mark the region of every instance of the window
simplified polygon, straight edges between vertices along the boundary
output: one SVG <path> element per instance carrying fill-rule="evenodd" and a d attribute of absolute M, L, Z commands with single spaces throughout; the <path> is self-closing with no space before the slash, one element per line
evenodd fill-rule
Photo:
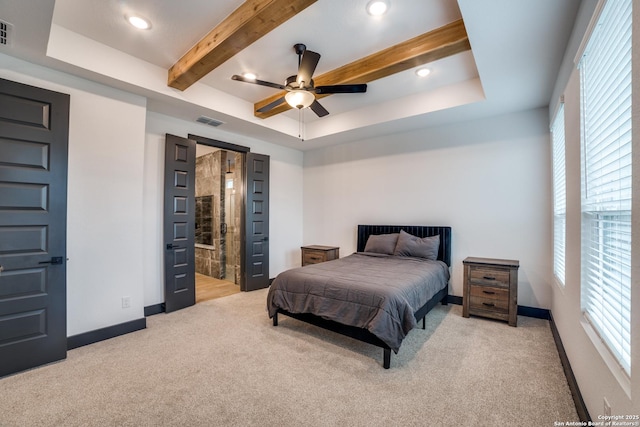
<path fill-rule="evenodd" d="M 564 285 L 565 281 L 565 250 L 566 228 L 566 185 L 565 170 L 566 166 L 565 161 L 565 134 L 564 103 L 561 103 L 553 123 L 551 131 L 552 137 L 553 189 L 553 196 L 554 250 L 553 259 L 554 273 L 560 284 Z"/>
<path fill-rule="evenodd" d="M 632 141 L 631 136 L 631 56 L 632 0 L 609 0 L 604 6 L 580 60 L 582 135 L 581 158 L 582 188 L 582 262 L 581 305 L 585 316 L 623 368 L 630 376 L 631 260 L 631 187 L 632 183 L 631 158 Z"/>

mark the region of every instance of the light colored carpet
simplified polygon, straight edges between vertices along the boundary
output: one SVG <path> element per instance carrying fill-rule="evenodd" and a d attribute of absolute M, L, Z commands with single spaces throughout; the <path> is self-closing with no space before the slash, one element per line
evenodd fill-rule
<path fill-rule="evenodd" d="M 519 316 L 517 329 L 503 323 L 479 318 L 462 319 L 460 305 L 438 306 L 427 316 L 427 330 L 415 329 L 406 338 L 398 355 L 392 354 L 390 370 L 381 368 L 382 350 L 281 316 L 279 327 L 273 327 L 265 311 L 266 289 L 208 301 L 178 312 L 149 317 L 147 329 L 69 351 L 67 360 L 8 377 L 0 380 L 0 425 L 9 427 L 34 426 L 432 426 L 476 426 L 553 425 L 554 421 L 578 420 L 547 321 Z"/>

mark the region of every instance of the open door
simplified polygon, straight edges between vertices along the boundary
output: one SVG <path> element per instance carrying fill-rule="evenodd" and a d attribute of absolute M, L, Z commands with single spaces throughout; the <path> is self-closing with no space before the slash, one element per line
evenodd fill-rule
<path fill-rule="evenodd" d="M 255 153 L 247 153 L 246 162 L 246 190 L 245 247 L 244 270 L 245 276 L 244 287 L 240 290 L 249 291 L 269 287 L 269 164 L 269 156 Z"/>
<path fill-rule="evenodd" d="M 69 95 L 54 92 L 0 79 L 0 377 L 65 358 L 67 349 L 66 310 L 66 237 L 68 140 L 69 118 Z"/>
<path fill-rule="evenodd" d="M 195 177 L 196 141 L 166 134 L 165 159 L 164 214 L 164 255 L 165 277 L 165 311 L 170 312 L 184 308 L 195 304 Z"/>

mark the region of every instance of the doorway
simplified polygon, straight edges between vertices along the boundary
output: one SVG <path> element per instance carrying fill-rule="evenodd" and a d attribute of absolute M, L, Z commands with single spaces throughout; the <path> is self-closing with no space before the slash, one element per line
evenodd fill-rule
<path fill-rule="evenodd" d="M 217 281 L 223 280 L 235 286 L 234 291 L 248 291 L 269 287 L 269 182 L 270 156 L 251 152 L 247 147 L 190 134 L 185 138 L 167 134 L 165 152 L 165 175 L 164 226 L 165 299 L 164 308 L 167 313 L 196 304 L 196 250 L 207 249 L 209 253 L 202 254 L 207 260 L 198 261 L 199 267 L 208 268 L 203 275 Z M 211 188 L 220 190 L 217 199 L 214 192 L 196 192 L 196 166 L 197 150 L 200 145 L 205 146 L 204 151 L 222 151 L 217 159 L 218 169 L 204 173 L 216 178 Z M 200 198 L 201 211 L 198 229 L 204 240 L 196 247 L 196 195 Z M 223 196 L 227 185 L 233 186 L 232 198 Z M 234 215 L 233 221 L 227 214 L 232 211 Z M 233 226 L 233 239 L 230 234 L 230 225 Z M 234 179 L 228 180 L 226 175 L 231 175 Z M 221 217 L 219 212 L 224 212 L 225 216 Z M 207 213 L 204 208 L 210 205 Z M 230 273 L 233 281 L 228 280 Z"/>
<path fill-rule="evenodd" d="M 196 303 L 240 292 L 241 272 L 241 258 L 243 193 L 242 188 L 245 157 L 244 153 L 198 143 L 196 147 L 195 200 L 195 257 Z"/>

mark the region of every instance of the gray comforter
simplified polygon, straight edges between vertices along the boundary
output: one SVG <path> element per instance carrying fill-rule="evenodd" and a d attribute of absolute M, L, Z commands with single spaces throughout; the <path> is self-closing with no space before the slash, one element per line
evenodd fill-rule
<path fill-rule="evenodd" d="M 344 324 L 366 329 L 383 341 L 393 350 L 397 352 L 405 336 L 416 324 L 414 313 L 439 291 L 448 285 L 449 269 L 444 262 L 416 258 L 364 253 L 355 253 L 346 257 L 331 261 L 289 270 L 277 275 L 268 292 L 267 305 L 269 317 L 273 317 L 280 308 L 292 313 L 308 313 Z"/>

